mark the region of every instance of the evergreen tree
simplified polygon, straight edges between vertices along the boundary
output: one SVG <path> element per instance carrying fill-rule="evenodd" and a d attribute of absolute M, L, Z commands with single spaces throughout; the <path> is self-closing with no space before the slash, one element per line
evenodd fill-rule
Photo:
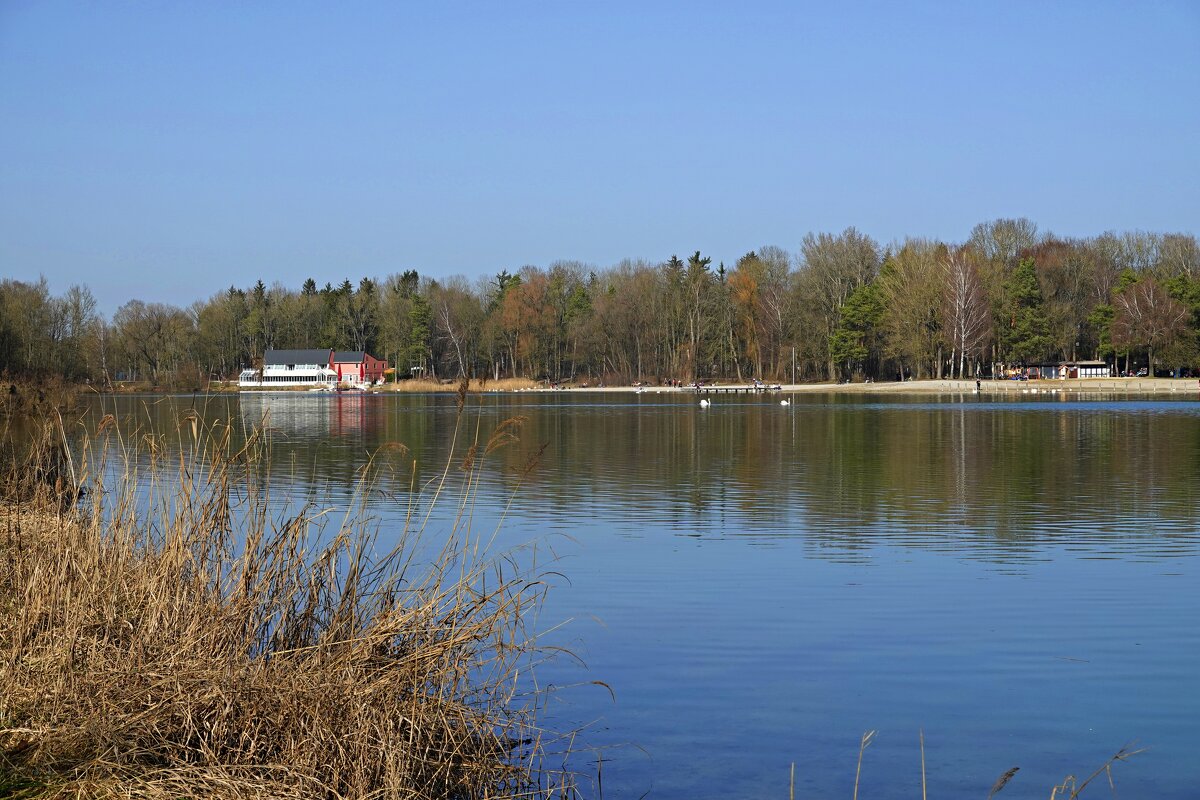
<path fill-rule="evenodd" d="M 844 369 L 846 378 L 858 371 L 864 371 L 870 374 L 875 371 L 868 368 L 868 363 L 878 357 L 881 324 L 884 316 L 885 309 L 880 290 L 876 282 L 860 285 L 851 293 L 842 307 L 842 315 L 838 326 L 830 340 L 830 348 L 833 359 Z"/>
<path fill-rule="evenodd" d="M 432 317 L 432 308 L 428 300 L 420 294 L 413 294 L 409 316 L 408 337 L 401 363 L 396 366 L 401 375 L 406 371 L 414 375 L 412 368 L 416 367 L 422 369 L 426 367 L 430 350 L 430 340 Z"/>
<path fill-rule="evenodd" d="M 1097 343 L 1096 357 L 1106 360 L 1115 355 L 1115 351 L 1112 341 L 1112 324 L 1115 313 L 1112 305 L 1107 303 L 1096 306 L 1087 317 L 1088 326 L 1094 331 Z"/>
<path fill-rule="evenodd" d="M 1050 345 L 1050 341 L 1043 297 L 1037 278 L 1034 261 L 1030 259 L 1022 259 L 1005 284 L 1004 322 L 1000 331 L 1001 354 L 1005 360 L 1015 363 L 1033 363 L 1045 358 Z"/>
<path fill-rule="evenodd" d="M 419 288 L 420 279 L 417 270 L 406 270 L 401 275 L 399 281 L 399 291 L 403 297 L 410 298 L 416 294 Z"/>

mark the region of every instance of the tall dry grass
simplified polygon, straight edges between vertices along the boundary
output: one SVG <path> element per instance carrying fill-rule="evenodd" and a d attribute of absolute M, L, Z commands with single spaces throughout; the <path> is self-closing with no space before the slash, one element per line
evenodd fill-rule
<path fill-rule="evenodd" d="M 537 725 L 540 701 L 522 672 L 539 658 L 535 634 L 526 628 L 544 588 L 510 560 L 491 560 L 470 527 L 475 483 L 486 455 L 513 435 L 515 420 L 487 439 L 478 436 L 424 492 L 430 503 L 453 503 L 454 521 L 436 544 L 426 536 L 430 507 L 413 505 L 404 529 L 382 536 L 367 504 L 379 473 L 404 463 L 403 448 L 379 455 L 364 469 L 351 510 L 338 515 L 310 505 L 287 512 L 272 497 L 269 475 L 270 441 L 260 430 L 243 438 L 228 424 L 210 424 L 192 413 L 180 420 L 180 446 L 169 446 L 163 433 L 124 430 L 109 416 L 65 453 L 77 482 L 90 490 L 80 503 L 40 502 L 32 495 L 10 496 L 0 516 L 0 795 L 32 797 L 407 798 L 575 797 L 572 777 L 561 765 L 566 738 L 551 737 Z"/>
<path fill-rule="evenodd" d="M 44 382 L 37 384 L 4 380 L 0 382 L 0 499 L 66 508 L 79 498 L 80 488 L 67 440 L 65 418 L 70 419 L 76 406 L 77 392 L 75 388 L 60 381 Z"/>
<path fill-rule="evenodd" d="M 1079 800 L 1086 788 L 1102 775 L 1106 777 L 1109 786 L 1116 797 L 1116 788 L 1113 768 L 1139 754 L 1145 752 L 1145 748 L 1137 748 L 1131 743 L 1123 746 L 1098 768 L 1081 780 L 1073 774 L 1068 774 L 1062 781 L 1050 788 L 1049 800 Z M 877 736 L 877 730 L 863 732 L 859 745 L 852 800 L 857 800 L 863 771 L 864 755 Z M 1020 766 L 1014 766 L 1001 773 L 986 794 L 986 800 L 993 800 L 1020 772 Z M 928 790 L 924 734 L 923 729 L 918 732 L 918 740 L 920 756 L 920 797 L 924 800 L 928 797 Z M 789 797 L 794 800 L 796 763 L 792 762 L 790 770 L 789 787 Z"/>

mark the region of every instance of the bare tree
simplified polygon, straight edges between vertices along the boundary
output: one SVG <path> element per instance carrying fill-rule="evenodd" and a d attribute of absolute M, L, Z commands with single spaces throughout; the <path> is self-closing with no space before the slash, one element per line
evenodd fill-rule
<path fill-rule="evenodd" d="M 782 375 L 784 358 L 783 351 L 788 329 L 789 279 L 792 259 L 786 250 L 776 246 L 764 246 L 758 250 L 758 256 L 764 266 L 760 292 L 763 314 L 763 327 L 762 336 L 765 361 L 772 364 L 771 375 L 778 378 Z"/>
<path fill-rule="evenodd" d="M 158 303 L 147 304 L 134 299 L 120 307 L 113 317 L 113 327 L 128 370 L 142 378 L 157 382 L 170 374 L 178 376 L 192 349 L 194 334 L 194 318 L 184 310 L 170 305 Z"/>
<path fill-rule="evenodd" d="M 942 283 L 939 271 L 946 245 L 922 239 L 909 239 L 885 262 L 880 272 L 879 285 L 884 305 L 883 323 L 887 351 L 915 370 L 918 377 L 928 374 L 933 377 L 942 377 L 943 361 L 942 357 L 943 339 L 941 328 Z"/>
<path fill-rule="evenodd" d="M 465 278 L 453 277 L 444 284 L 438 283 L 431 284 L 430 292 L 434 318 L 434 333 L 438 339 L 449 342 L 453 350 L 459 377 L 471 375 L 472 352 L 480 338 L 483 319 L 483 309 L 479 298 L 471 292 Z"/>
<path fill-rule="evenodd" d="M 685 314 L 687 322 L 689 344 L 687 362 L 690 377 L 694 381 L 697 377 L 698 358 L 700 346 L 706 330 L 706 311 L 710 304 L 709 296 L 712 285 L 712 274 L 709 270 L 712 258 L 702 257 L 700 251 L 696 251 L 688 260 L 684 276 L 685 298 Z"/>
<path fill-rule="evenodd" d="M 1120 269 L 1132 269 L 1135 273 L 1149 272 L 1158 266 L 1160 258 L 1161 235 L 1142 231 L 1130 231 L 1121 234 L 1119 252 L 1121 260 Z"/>
<path fill-rule="evenodd" d="M 942 262 L 944 275 L 942 311 L 944 328 L 951 347 L 951 361 L 957 361 L 958 378 L 964 377 L 966 362 L 980 358 L 990 338 L 992 319 L 986 293 L 976 267 L 963 247 L 948 250 Z"/>
<path fill-rule="evenodd" d="M 971 232 L 968 244 L 990 263 L 1003 266 L 1007 270 L 1015 267 L 1023 252 L 1041 241 L 1036 224 L 1025 218 L 1017 219 L 998 219 L 976 225 Z"/>
<path fill-rule="evenodd" d="M 825 354 L 827 376 L 832 380 L 836 374 L 836 364 L 829 343 L 839 324 L 842 307 L 849 296 L 857 287 L 874 279 L 879 267 L 879 254 L 877 245 L 872 239 L 852 227 L 835 236 L 827 233 L 805 235 L 801 249 L 803 274 L 798 291 L 810 293 L 807 299 L 821 321 L 822 349 Z"/>
<path fill-rule="evenodd" d="M 1143 347 L 1147 349 L 1150 376 L 1154 376 L 1156 351 L 1186 333 L 1190 314 L 1186 306 L 1171 297 L 1152 276 L 1146 276 L 1113 297 L 1115 314 L 1112 327 L 1113 345 L 1126 348 Z"/>
<path fill-rule="evenodd" d="M 1196 280 L 1200 275 L 1200 249 L 1194 236 L 1185 234 L 1167 234 L 1162 237 L 1159 250 L 1160 268 L 1166 277 L 1172 277 L 1178 275 L 1184 275 L 1190 280 Z"/>

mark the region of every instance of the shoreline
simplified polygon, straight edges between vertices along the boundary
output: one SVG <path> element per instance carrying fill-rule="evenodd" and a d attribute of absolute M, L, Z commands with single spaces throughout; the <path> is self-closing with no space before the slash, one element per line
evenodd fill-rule
<path fill-rule="evenodd" d="M 1085 378 L 1081 379 L 1052 379 L 1021 381 L 1005 380 L 981 380 L 980 395 L 1014 395 L 1040 393 L 1057 394 L 1191 394 L 1200 398 L 1200 383 L 1194 378 Z M 919 395 L 942 394 L 973 394 L 976 390 L 975 380 L 929 379 L 921 380 L 863 383 L 771 384 L 780 388 L 759 393 L 769 396 L 784 394 L 907 394 Z M 688 387 L 642 386 L 623 386 L 504 389 L 483 388 L 479 393 L 566 393 L 705 394 L 705 388 L 698 390 Z M 715 384 L 716 389 L 744 384 Z M 381 391 L 405 391 L 385 389 Z"/>
<path fill-rule="evenodd" d="M 1117 378 L 1046 379 L 1022 381 L 1006 380 L 981 380 L 980 395 L 1059 394 L 1179 395 L 1200 397 L 1200 382 L 1195 378 Z M 773 388 L 761 393 L 770 396 L 781 394 L 901 394 L 920 395 L 975 394 L 975 380 L 941 379 L 925 379 L 887 382 L 767 384 Z M 492 381 L 482 385 L 472 383 L 470 394 L 551 393 L 626 394 L 704 394 L 710 388 L 719 393 L 744 384 L 725 382 L 701 388 L 647 385 L 569 386 L 555 388 L 507 379 L 494 386 Z M 454 384 L 411 386 L 402 383 L 364 389 L 367 394 L 437 393 L 454 394 L 458 389 Z M 240 389 L 236 386 L 212 385 L 207 391 L 214 394 L 259 393 L 306 393 L 306 387 L 281 387 L 274 389 Z M 134 393 L 171 394 L 175 392 L 150 389 L 132 390 L 126 389 L 116 394 Z"/>

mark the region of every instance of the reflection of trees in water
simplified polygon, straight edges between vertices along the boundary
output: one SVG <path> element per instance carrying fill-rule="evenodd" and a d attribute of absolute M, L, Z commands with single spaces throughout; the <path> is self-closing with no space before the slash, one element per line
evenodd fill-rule
<path fill-rule="evenodd" d="M 814 491 L 808 500 L 809 541 L 851 549 L 880 540 L 949 550 L 969 556 L 1001 560 L 1032 557 L 1048 546 L 1082 546 L 1093 552 L 1137 552 L 1149 556 L 1174 554 L 1180 544 L 1192 553 L 1197 542 L 1194 488 L 1200 437 L 1193 415 L 1079 409 L 975 408 L 966 407 L 833 413 L 814 420 L 815 434 L 800 445 L 815 486 L 835 487 L 836 491 Z M 869 448 L 863 440 L 867 430 L 877 434 Z"/>
<path fill-rule="evenodd" d="M 636 513 L 685 535 L 734 535 L 745 531 L 748 525 L 768 525 L 776 529 L 785 527 L 792 507 L 783 472 L 788 442 L 778 424 L 785 418 L 774 408 L 776 418 L 750 406 L 703 410 L 682 402 L 618 411 L 599 409 L 568 413 L 532 414 L 521 437 L 526 444 L 548 442 L 542 465 L 529 479 L 538 489 L 517 499 L 523 506 L 531 496 L 536 504 L 548 498 L 562 505 L 594 507 L 618 513 Z M 504 454 L 507 469 L 518 469 L 526 453 L 519 448 Z"/>
<path fill-rule="evenodd" d="M 854 559 L 883 542 L 948 551 L 969 557 L 1004 560 L 1037 558 L 1047 547 L 1082 547 L 1093 553 L 1137 552 L 1151 557 L 1195 550 L 1197 542 L 1194 480 L 1199 463 L 1200 433 L 1193 414 L 1078 406 L 996 407 L 968 401 L 920 406 L 843 404 L 781 408 L 728 404 L 705 411 L 682 406 L 626 413 L 532 415 L 525 439 L 550 442 L 545 468 L 532 476 L 534 504 L 551 498 L 561 509 L 598 506 L 615 513 L 639 514 L 682 535 L 754 538 L 803 537 L 819 556 Z M 522 456 L 516 450 L 508 455 L 514 469 Z"/>
<path fill-rule="evenodd" d="M 338 395 L 301 392 L 248 392 L 237 395 L 154 397 L 119 396 L 98 398 L 92 414 L 114 413 L 125 431 L 154 432 L 170 445 L 179 443 L 181 419 L 193 408 L 208 419 L 229 421 L 238 446 L 253 429 L 266 426 L 270 442 L 270 476 L 275 482 L 338 499 L 349 495 L 362 467 L 374 452 L 383 450 L 394 469 L 381 471 L 380 491 L 396 494 L 407 492 L 413 482 L 415 464 L 417 485 L 428 475 L 439 473 L 444 455 L 442 442 L 449 440 L 454 421 L 454 413 L 434 412 L 418 399 L 347 393 Z"/>
<path fill-rule="evenodd" d="M 244 394 L 240 404 L 242 415 L 252 424 L 266 417 L 273 434 L 274 467 L 292 464 L 308 465 L 314 469 L 314 480 L 352 485 L 360 469 L 372 455 L 379 454 L 379 461 L 391 468 L 380 471 L 379 490 L 389 494 L 404 494 L 441 470 L 456 419 L 451 408 L 425 397 L 350 393 L 332 395 L 287 393 L 267 396 Z"/>
<path fill-rule="evenodd" d="M 1081 547 L 1092 553 L 1129 553 L 1153 556 L 1195 551 L 1198 542 L 1195 479 L 1200 466 L 1200 431 L 1195 414 L 1178 405 L 982 404 L 945 400 L 927 404 L 878 404 L 838 399 L 829 404 L 798 402 L 789 407 L 727 399 L 704 411 L 689 401 L 654 400 L 637 407 L 608 401 L 497 395 L 471 399 L 459 435 L 459 456 L 477 435 L 485 443 L 494 428 L 510 416 L 525 417 L 517 444 L 491 452 L 484 465 L 485 492 L 512 490 L 541 444 L 547 447 L 515 498 L 518 510 L 536 519 L 609 519 L 635 533 L 764 540 L 801 537 L 820 558 L 861 559 L 882 543 L 950 551 L 967 557 L 1006 560 L 1035 558 L 1049 546 Z M 442 471 L 457 421 L 453 397 L 377 395 L 330 396 L 288 393 L 209 398 L 201 413 L 251 426 L 266 418 L 272 430 L 272 477 L 290 485 L 333 493 L 349 488 L 370 453 L 385 448 L 390 460 L 381 490 L 405 496 L 416 472 L 416 485 Z M 118 401 L 127 417 L 171 431 L 191 400 L 178 398 L 146 404 L 127 397 Z"/>

